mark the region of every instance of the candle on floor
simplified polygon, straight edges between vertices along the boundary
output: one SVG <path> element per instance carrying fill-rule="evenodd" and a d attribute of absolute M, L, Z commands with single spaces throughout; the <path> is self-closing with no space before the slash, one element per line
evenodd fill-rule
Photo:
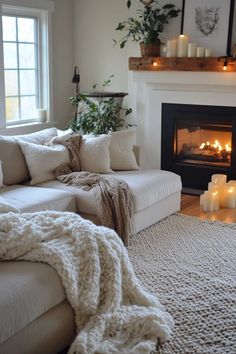
<path fill-rule="evenodd" d="M 222 185 L 226 183 L 227 179 L 227 175 L 223 174 L 215 174 L 213 175 L 212 176 L 212 181 L 213 183 Z"/>
<path fill-rule="evenodd" d="M 218 192 L 212 192 L 208 191 L 204 194 L 203 203 L 203 210 L 206 212 L 210 212 L 219 210 L 219 196 Z"/>
<path fill-rule="evenodd" d="M 234 186 L 236 189 L 236 180 L 231 180 L 227 182 L 227 185 Z"/>
<path fill-rule="evenodd" d="M 177 57 L 187 57 L 188 43 L 188 37 L 186 35 L 180 34 L 182 35 L 178 36 L 177 41 Z"/>
<path fill-rule="evenodd" d="M 223 193 L 220 204 L 221 204 L 221 206 L 226 208 L 230 208 L 232 209 L 236 207 L 236 190 L 234 186 L 226 185 L 223 188 Z"/>
<path fill-rule="evenodd" d="M 208 184 L 208 191 L 216 191 L 220 192 L 221 188 L 222 188 L 222 184 L 210 182 Z"/>
<path fill-rule="evenodd" d="M 201 195 L 200 196 L 200 206 L 202 206 L 203 207 L 205 195 L 207 192 L 208 191 L 203 191 L 205 192 Z"/>

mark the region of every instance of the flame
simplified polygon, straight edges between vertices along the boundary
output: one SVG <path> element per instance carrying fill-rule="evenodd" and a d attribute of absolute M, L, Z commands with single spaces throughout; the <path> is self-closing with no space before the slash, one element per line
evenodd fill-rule
<path fill-rule="evenodd" d="M 217 156 L 217 160 L 218 159 L 226 158 L 229 162 L 231 159 L 231 158 L 230 154 L 232 150 L 230 143 L 224 144 L 225 145 L 221 144 L 217 139 L 213 142 L 215 143 L 212 143 L 208 141 L 206 142 L 202 142 L 199 147 L 202 150 L 208 150 L 213 151 L 215 156 Z"/>
<path fill-rule="evenodd" d="M 213 144 L 208 141 L 205 143 L 201 143 L 199 147 L 200 149 L 209 148 L 207 147 L 212 148 L 213 148 L 219 151 L 220 153 L 222 150 L 226 150 L 227 152 L 231 152 L 232 150 L 230 144 L 225 144 L 223 148 L 222 146 L 218 140 L 215 140 L 215 142 Z"/>

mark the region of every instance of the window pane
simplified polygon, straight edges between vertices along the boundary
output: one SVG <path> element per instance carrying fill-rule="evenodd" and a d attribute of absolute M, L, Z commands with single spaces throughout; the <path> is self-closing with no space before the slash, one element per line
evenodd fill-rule
<path fill-rule="evenodd" d="M 35 71 L 33 70 L 20 70 L 20 94 L 23 95 L 34 95 L 36 92 L 35 75 Z"/>
<path fill-rule="evenodd" d="M 22 18 L 18 18 L 18 41 L 27 42 L 35 42 L 35 28 L 34 23 L 35 25 L 35 21 L 34 19 Z"/>
<path fill-rule="evenodd" d="M 18 98 L 6 98 L 6 120 L 7 122 L 17 120 L 19 119 L 19 107 Z"/>
<path fill-rule="evenodd" d="M 4 43 L 4 49 L 3 47 L 4 53 L 4 65 L 5 69 L 10 69 L 8 68 L 16 69 L 17 67 L 17 47 L 15 43 Z"/>
<path fill-rule="evenodd" d="M 4 16 L 2 17 L 3 35 L 3 41 L 16 41 L 16 17 Z"/>
<path fill-rule="evenodd" d="M 19 44 L 19 64 L 20 68 L 31 68 L 31 69 L 35 68 L 35 48 L 34 44 Z"/>
<path fill-rule="evenodd" d="M 36 102 L 36 97 L 34 96 L 32 97 L 21 97 L 21 118 L 22 120 L 35 118 Z"/>
<path fill-rule="evenodd" d="M 15 70 L 6 70 L 5 73 L 5 95 L 8 96 L 14 96 L 18 95 L 18 72 Z"/>

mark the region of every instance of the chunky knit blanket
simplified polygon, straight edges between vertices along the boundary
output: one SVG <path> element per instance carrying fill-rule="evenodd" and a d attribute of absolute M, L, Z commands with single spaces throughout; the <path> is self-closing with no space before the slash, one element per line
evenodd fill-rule
<path fill-rule="evenodd" d="M 73 134 L 53 138 L 48 144 L 50 145 L 59 144 L 65 145 L 69 152 L 71 161 L 69 165 L 65 164 L 60 165 L 55 171 L 55 175 L 58 180 L 63 183 L 76 186 L 86 191 L 92 190 L 93 191 L 97 209 L 97 216 L 100 225 L 113 229 L 114 229 L 121 238 L 127 247 L 129 236 L 132 232 L 133 210 L 133 204 L 132 195 L 129 186 L 124 180 L 111 176 L 81 171 L 81 168 L 79 152 L 82 136 L 78 134 Z"/>
<path fill-rule="evenodd" d="M 98 227 L 74 213 L 46 211 L 47 212 L 25 213 L 21 214 L 9 213 L 0 215 L 0 260 L 22 260 L 43 262 L 52 266 L 60 276 L 65 289 L 67 298 L 75 312 L 75 319 L 77 327 L 77 335 L 70 349 L 69 354 L 115 353 L 126 354 L 150 353 L 155 350 L 156 345 L 169 338 L 173 324 L 172 318 L 164 309 L 157 299 L 145 291 L 137 280 L 129 260 L 127 252 L 120 239 L 113 230 L 102 227 Z"/>

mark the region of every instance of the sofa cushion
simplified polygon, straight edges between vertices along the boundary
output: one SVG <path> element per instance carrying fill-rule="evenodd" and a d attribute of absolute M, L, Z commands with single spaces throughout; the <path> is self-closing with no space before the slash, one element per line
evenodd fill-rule
<path fill-rule="evenodd" d="M 45 129 L 43 130 L 28 134 L 14 136 L 15 139 L 18 140 L 24 141 L 30 143 L 39 144 L 43 144 L 48 141 L 50 141 L 53 137 L 57 136 L 57 129 L 53 127 L 51 128 Z"/>
<path fill-rule="evenodd" d="M 53 307 L 62 302 L 65 298 L 65 293 L 59 277 L 54 269 L 48 265 L 41 263 L 20 261 L 12 262 L 0 262 L 0 319 L 0 343 L 3 342 L 26 326 L 35 319 Z"/>
<path fill-rule="evenodd" d="M 68 149 L 64 145 L 59 145 L 47 146 L 38 144 L 30 143 L 23 141 L 19 141 L 19 144 L 23 153 L 25 157 L 28 168 L 31 178 L 30 185 L 34 185 L 43 182 L 55 179 L 55 175 L 54 172 L 57 167 L 64 163 L 68 164 L 70 162 L 70 158 Z"/>
<path fill-rule="evenodd" d="M 111 136 L 109 135 L 102 134 L 97 136 L 91 135 L 84 135 L 81 144 L 79 152 L 81 165 L 82 170 L 85 171 L 97 173 L 108 173 L 112 172 L 110 165 L 110 148 Z"/>
<path fill-rule="evenodd" d="M 56 128 L 50 128 L 41 131 L 30 134 L 25 135 L 13 136 L 0 136 L 0 159 L 3 163 L 3 183 L 6 185 L 11 185 L 15 184 L 22 183 L 30 179 L 30 177 L 26 162 L 23 154 L 17 142 L 18 139 L 28 142 L 39 144 L 43 144 L 46 140 L 50 140 L 58 134 Z"/>
<path fill-rule="evenodd" d="M 3 183 L 6 185 L 11 185 L 27 181 L 30 177 L 24 156 L 18 144 L 13 137 L 4 136 L 0 136 L 0 159 L 4 163 L 2 164 L 3 174 Z"/>
<path fill-rule="evenodd" d="M 133 149 L 136 139 L 136 131 L 132 129 L 126 129 L 128 130 L 123 130 L 111 133 L 111 141 L 110 150 L 111 166 L 112 170 L 119 170 L 123 171 L 128 170 L 137 170 L 139 169 Z"/>
<path fill-rule="evenodd" d="M 128 184 L 134 197 L 134 212 L 144 209 L 160 201 L 177 192 L 180 192 L 182 187 L 181 180 L 179 176 L 171 172 L 155 169 L 151 170 L 123 171 L 115 172 L 112 176 L 125 180 Z M 91 191 L 86 192 L 75 186 L 68 186 L 58 181 L 51 181 L 37 185 L 46 188 L 53 188 L 68 191 L 77 197 L 77 209 L 79 213 L 96 215 L 96 205 L 93 192 Z"/>
<path fill-rule="evenodd" d="M 21 185 L 10 186 L 1 188 L 0 192 L 0 196 L 8 203 L 19 209 L 22 212 L 33 212 L 47 210 L 69 211 L 76 212 L 76 203 L 75 198 L 72 194 L 65 191 L 59 191 L 59 190 L 34 187 Z"/>

